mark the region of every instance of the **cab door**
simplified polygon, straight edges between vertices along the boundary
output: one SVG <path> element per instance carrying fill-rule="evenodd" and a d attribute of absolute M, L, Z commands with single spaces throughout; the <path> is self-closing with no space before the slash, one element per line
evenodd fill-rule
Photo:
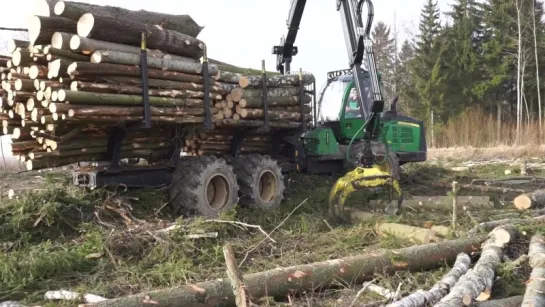
<path fill-rule="evenodd" d="M 356 139 L 363 138 L 363 130 L 359 131 L 364 123 L 364 119 L 362 115 L 361 107 L 354 81 L 352 80 L 346 88 L 343 97 L 340 113 L 341 138 L 345 140 L 351 140 L 357 133 Z"/>

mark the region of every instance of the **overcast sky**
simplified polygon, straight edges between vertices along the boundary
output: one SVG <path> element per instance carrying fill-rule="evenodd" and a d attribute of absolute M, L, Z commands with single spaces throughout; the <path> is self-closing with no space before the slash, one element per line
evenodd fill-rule
<path fill-rule="evenodd" d="M 79 2 L 117 6 L 137 10 L 141 9 L 173 14 L 190 14 L 198 24 L 205 27 L 198 38 L 204 41 L 208 47 L 209 57 L 239 66 L 259 68 L 262 59 L 266 59 L 267 70 L 275 70 L 275 56 L 271 54 L 273 47 L 287 31 L 286 21 L 291 0 L 145 0 L 88 0 Z M 321 87 L 328 71 L 348 68 L 348 59 L 339 14 L 336 10 L 336 0 L 308 0 L 296 42 L 300 53 L 295 56 L 292 65 L 292 70 L 302 69 L 313 73 L 317 78 L 317 88 Z M 395 14 L 400 41 L 416 33 L 421 9 L 426 0 L 375 0 L 375 23 L 382 20 L 393 27 Z M 26 18 L 30 13 L 34 0 L 16 0 L 17 8 L 10 8 L 10 14 L 3 14 L 0 23 L 0 27 L 26 27 Z M 449 9 L 451 0 L 438 0 L 442 11 Z M 1 38 L 9 37 L 8 32 L 0 31 Z"/>

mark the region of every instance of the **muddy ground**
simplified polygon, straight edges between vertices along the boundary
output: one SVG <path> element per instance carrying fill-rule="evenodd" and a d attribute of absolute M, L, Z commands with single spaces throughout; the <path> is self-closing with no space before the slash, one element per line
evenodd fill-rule
<path fill-rule="evenodd" d="M 179 218 L 170 214 L 166 189 L 146 190 L 104 189 L 86 190 L 71 186 L 71 178 L 67 172 L 46 171 L 0 175 L 0 301 L 13 300 L 31 305 L 52 306 L 77 306 L 77 302 L 49 302 L 43 299 L 45 291 L 62 289 L 90 293 L 110 298 L 148 290 L 226 277 L 222 247 L 227 241 L 232 244 L 242 271 L 246 273 L 349 256 L 384 248 L 397 248 L 415 245 L 411 241 L 378 235 L 376 225 L 384 220 L 422 227 L 427 224 L 450 226 L 452 217 L 449 212 L 428 212 L 406 208 L 396 217 L 377 215 L 362 221 L 340 222 L 328 219 L 327 210 L 328 194 L 335 180 L 331 177 L 295 175 L 290 176 L 290 186 L 281 209 L 268 212 L 237 208 L 219 218 L 224 221 L 234 221 L 261 226 L 276 243 L 268 239 L 257 229 L 228 223 L 219 223 L 201 218 Z M 401 184 L 406 195 L 448 195 L 449 190 L 432 187 L 433 182 L 453 182 L 468 183 L 477 178 L 493 179 L 520 176 L 519 160 L 509 157 L 480 159 L 475 154 L 469 159 L 435 156 L 425 163 L 404 166 Z M 353 299 L 362 284 L 342 284 L 331 290 L 306 293 L 280 301 L 262 300 L 256 303 L 265 306 L 346 306 Z M 458 217 L 457 236 L 461 236 L 477 222 L 487 221 L 504 213 L 513 216 L 525 214 L 515 211 L 511 202 L 517 193 L 488 193 L 461 190 L 460 195 L 489 195 L 494 202 L 495 210 L 472 211 L 472 216 L 462 215 Z M 435 271 L 416 273 L 400 272 L 390 277 L 377 272 L 375 283 L 387 289 L 405 294 L 431 287 L 449 268 Z M 494 288 L 495 297 L 523 294 L 526 275 L 500 270 Z M 545 159 L 528 158 L 528 171 L 531 176 L 545 176 Z M 359 192 L 350 199 L 349 206 L 366 210 L 367 195 Z M 377 301 L 382 297 L 368 291 L 359 298 L 360 303 Z M 539 189 L 542 183 L 518 183 L 515 188 Z M 161 231 L 174 223 L 179 226 L 169 231 Z M 7 192 L 14 189 L 15 195 L 10 199 Z"/>

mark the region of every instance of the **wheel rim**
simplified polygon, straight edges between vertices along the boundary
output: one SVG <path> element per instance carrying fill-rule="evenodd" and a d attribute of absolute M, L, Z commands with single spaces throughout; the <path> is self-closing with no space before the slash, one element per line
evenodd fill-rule
<path fill-rule="evenodd" d="M 216 174 L 207 181 L 206 188 L 206 201 L 208 206 L 214 210 L 218 211 L 224 208 L 228 203 L 230 196 L 230 187 L 228 181 L 226 177 L 220 174 Z"/>
<path fill-rule="evenodd" d="M 260 175 L 258 180 L 259 184 L 259 196 L 261 200 L 266 203 L 273 201 L 277 193 L 278 187 L 277 180 L 277 176 L 272 171 L 264 170 Z"/>

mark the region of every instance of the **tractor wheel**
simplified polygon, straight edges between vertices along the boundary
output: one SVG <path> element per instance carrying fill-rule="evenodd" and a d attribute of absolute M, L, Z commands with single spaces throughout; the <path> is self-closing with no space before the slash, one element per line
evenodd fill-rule
<path fill-rule="evenodd" d="M 377 156 L 378 163 L 385 163 L 385 165 L 389 170 L 391 176 L 398 180 L 400 179 L 400 170 L 399 159 L 394 152 L 390 151 L 386 154 L 386 147 L 382 144 L 372 142 L 371 145 L 373 153 Z M 351 147 L 349 155 L 350 161 L 347 161 L 347 166 L 350 170 L 360 165 L 357 159 L 357 154 L 363 152 L 363 142 L 353 143 Z M 386 160 L 384 161 L 384 157 Z"/>
<path fill-rule="evenodd" d="M 194 158 L 182 159 L 179 163 L 173 175 L 169 190 L 170 203 L 177 214 L 195 214 L 210 217 L 218 217 L 221 213 L 234 207 L 238 201 L 238 186 L 236 178 L 231 166 L 227 165 L 225 160 L 211 156 L 204 156 Z"/>
<path fill-rule="evenodd" d="M 269 209 L 274 208 L 279 206 L 283 198 L 283 194 L 285 189 L 284 178 L 280 168 L 276 162 L 267 155 L 250 154 L 239 157 L 235 160 L 233 164 L 240 188 L 241 198 L 241 204 L 250 207 Z"/>

